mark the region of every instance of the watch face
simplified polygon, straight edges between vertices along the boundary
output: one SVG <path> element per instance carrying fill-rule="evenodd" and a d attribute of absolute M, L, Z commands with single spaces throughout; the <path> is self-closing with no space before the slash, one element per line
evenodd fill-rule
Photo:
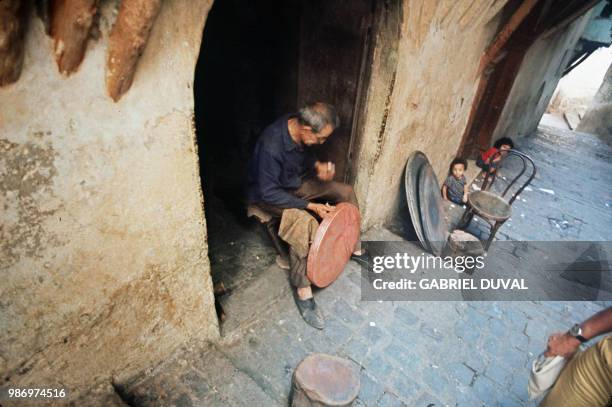
<path fill-rule="evenodd" d="M 577 324 L 575 324 L 569 331 L 572 336 L 577 336 L 581 334 L 581 329 L 579 325 Z"/>

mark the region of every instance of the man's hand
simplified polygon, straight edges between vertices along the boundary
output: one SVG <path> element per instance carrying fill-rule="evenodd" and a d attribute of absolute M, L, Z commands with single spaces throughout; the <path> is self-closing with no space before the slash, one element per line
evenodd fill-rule
<path fill-rule="evenodd" d="M 335 165 L 331 162 L 321 162 L 317 161 L 315 164 L 315 168 L 316 174 L 318 179 L 322 181 L 330 181 L 334 179 L 335 173 Z"/>
<path fill-rule="evenodd" d="M 336 211 L 336 207 L 331 205 L 314 203 L 310 203 L 307 205 L 307 209 L 312 211 L 317 214 L 320 218 L 324 219 L 331 215 L 332 213 Z"/>
<path fill-rule="evenodd" d="M 553 333 L 549 338 L 547 344 L 547 350 L 544 356 L 561 356 L 568 360 L 576 353 L 581 342 L 576 338 L 567 333 Z"/>

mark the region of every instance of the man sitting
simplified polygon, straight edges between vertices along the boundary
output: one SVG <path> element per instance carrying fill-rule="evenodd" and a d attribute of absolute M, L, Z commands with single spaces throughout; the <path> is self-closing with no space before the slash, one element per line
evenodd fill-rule
<path fill-rule="evenodd" d="M 248 165 L 247 186 L 247 195 L 248 201 L 275 216 L 281 217 L 285 209 L 297 209 L 310 211 L 323 220 L 335 211 L 335 207 L 326 203 L 348 202 L 358 206 L 357 199 L 352 187 L 346 184 L 334 181 L 335 167 L 333 163 L 317 161 L 313 153 L 308 147 L 323 144 L 339 125 L 339 120 L 335 107 L 319 102 L 304 106 L 298 113 L 286 115 L 278 119 L 266 128 L 258 140 Z M 310 282 L 306 274 L 307 255 L 298 255 L 298 251 L 290 246 L 290 282 L 296 289 L 295 300 L 300 313 L 306 322 L 317 329 L 324 329 L 324 320 L 314 300 Z M 355 249 L 354 256 L 362 256 L 360 242 Z"/>

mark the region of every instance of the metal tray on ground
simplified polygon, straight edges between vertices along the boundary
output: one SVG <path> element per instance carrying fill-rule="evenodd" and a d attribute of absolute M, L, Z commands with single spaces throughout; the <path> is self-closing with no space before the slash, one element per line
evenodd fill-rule
<path fill-rule="evenodd" d="M 322 288 L 327 286 L 337 279 L 347 264 L 360 236 L 360 216 L 358 208 L 354 205 L 349 203 L 341 203 L 336 206 L 336 211 L 329 217 L 323 220 L 317 230 L 309 251 L 307 262 L 307 278 L 316 286 Z"/>
<path fill-rule="evenodd" d="M 424 237 L 433 253 L 438 256 L 442 254 L 446 246 L 449 234 L 448 230 L 449 228 L 444 216 L 444 212 L 442 204 L 441 190 L 437 178 L 431 165 L 427 162 L 420 171 L 418 193 L 419 198 L 420 216 L 423 229 Z"/>
<path fill-rule="evenodd" d="M 426 250 L 431 251 L 429 243 L 425 238 L 421 218 L 419 200 L 419 180 L 421 171 L 424 166 L 429 165 L 427 157 L 420 151 L 416 151 L 410 155 L 406 163 L 404 178 L 406 198 L 411 220 L 416 233 L 422 245 Z"/>

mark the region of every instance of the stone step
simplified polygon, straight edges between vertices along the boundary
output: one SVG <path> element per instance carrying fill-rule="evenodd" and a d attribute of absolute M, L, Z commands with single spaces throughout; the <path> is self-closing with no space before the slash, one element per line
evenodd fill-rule
<path fill-rule="evenodd" d="M 209 345 L 200 350 L 191 350 L 182 352 L 158 366 L 150 372 L 145 373 L 123 385 L 116 385 L 116 390 L 127 405 L 140 407 L 159 406 L 274 406 L 279 404 L 272 398 L 250 377 L 239 369 L 213 345 Z"/>
<path fill-rule="evenodd" d="M 237 290 L 223 296 L 220 299 L 226 318 L 221 325 L 221 332 L 223 337 L 227 340 L 231 340 L 231 336 L 239 336 L 241 331 L 245 329 L 256 320 L 260 314 L 280 300 L 284 296 L 292 295 L 288 279 L 287 271 L 281 269 L 275 264 L 273 264 L 244 286 Z"/>

